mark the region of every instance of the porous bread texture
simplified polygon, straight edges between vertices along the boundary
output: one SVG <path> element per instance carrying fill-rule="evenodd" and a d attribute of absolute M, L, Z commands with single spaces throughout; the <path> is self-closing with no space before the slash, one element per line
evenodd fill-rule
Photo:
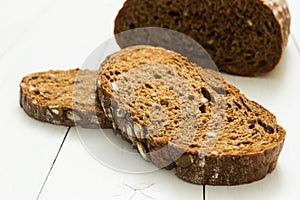
<path fill-rule="evenodd" d="M 235 87 L 225 82 L 226 98 L 226 108 L 225 121 L 223 129 L 218 135 L 215 145 L 207 155 L 190 157 L 192 160 L 188 167 L 176 166 L 176 175 L 180 178 L 188 182 L 199 184 L 214 185 L 235 185 L 253 182 L 261 179 L 274 170 L 276 166 L 278 158 L 283 146 L 285 137 L 285 130 L 277 124 L 275 116 L 260 105 L 255 102 L 248 99 Z M 187 154 L 185 154 L 184 160 Z"/>
<path fill-rule="evenodd" d="M 115 19 L 115 26 L 114 33 L 117 34 L 132 29 L 144 27 L 161 27 L 176 30 L 185 34 L 194 39 L 206 49 L 213 59 L 220 70 L 232 74 L 247 76 L 253 76 L 271 71 L 278 63 L 286 46 L 290 31 L 290 14 L 285 0 L 221 0 L 217 1 L 207 0 L 196 1 L 190 0 L 185 1 L 179 0 L 152 0 L 148 1 L 138 0 L 127 0 Z M 159 41 L 159 38 L 151 39 L 151 41 L 144 40 L 133 34 L 131 38 L 126 36 L 127 43 L 156 45 L 161 46 L 164 40 Z M 127 47 L 125 40 L 119 43 L 121 47 Z"/>
<path fill-rule="evenodd" d="M 111 123 L 105 116 L 98 100 L 96 93 L 96 85 L 97 71 L 86 70 L 82 70 L 78 69 L 64 70 L 52 70 L 45 72 L 34 73 L 24 77 L 20 84 L 20 105 L 28 115 L 38 120 L 58 125 L 70 126 L 79 125 L 85 128 L 111 128 Z"/>
<path fill-rule="evenodd" d="M 207 114 L 203 111 L 210 108 L 204 104 L 208 104 L 207 96 L 206 82 L 202 81 L 202 77 L 196 72 L 194 65 L 190 63 L 183 57 L 170 51 L 159 48 L 154 48 L 147 46 L 138 46 L 126 49 L 111 56 L 107 60 L 103 62 L 100 68 L 100 76 L 98 80 L 99 90 L 99 98 L 108 117 L 113 118 L 116 116 L 115 125 L 124 132 L 130 132 L 128 126 L 134 127 L 134 124 L 128 124 L 131 118 L 136 122 L 138 127 L 135 129 L 140 129 L 144 126 L 148 126 L 148 132 L 157 140 L 164 139 L 168 140 L 174 136 L 182 118 L 186 118 L 185 123 L 189 122 L 188 128 L 193 129 L 199 122 L 193 121 L 195 117 L 205 120 Z M 147 125 L 152 120 L 152 124 L 159 123 L 163 123 L 160 114 L 166 110 L 170 110 L 166 114 L 169 119 L 169 124 L 159 132 L 152 134 L 158 126 L 151 127 Z M 130 114 L 129 118 L 123 116 L 128 109 L 127 101 L 129 103 L 129 107 L 134 110 Z M 151 109 L 157 113 L 157 119 L 152 119 L 148 113 Z M 121 79 L 117 79 L 118 75 L 122 75 L 128 72 L 129 76 L 125 76 Z M 116 102 L 124 102 L 116 107 L 110 107 Z M 150 96 L 152 97 L 146 105 L 144 101 Z M 194 110 L 194 116 L 190 116 L 190 110 Z M 202 104 L 201 109 L 203 113 L 199 110 L 198 104 Z M 185 113 L 183 113 L 181 108 L 185 108 Z M 147 81 L 142 85 L 143 80 Z M 183 141 L 181 137 L 179 143 Z M 105 91 L 105 95 L 101 94 Z M 151 116 L 155 118 L 155 114 Z M 190 101 L 190 104 L 185 103 Z M 144 110 L 148 112 L 141 112 Z"/>
<path fill-rule="evenodd" d="M 210 70 L 205 70 L 193 64 L 177 53 L 160 48 L 148 46 L 136 46 L 124 49 L 106 58 L 99 68 L 98 87 L 98 95 L 105 113 L 112 123 L 115 130 L 127 138 L 138 150 L 143 158 L 152 162 L 159 167 L 171 168 L 175 167 L 176 175 L 185 181 L 197 184 L 222 185 L 233 185 L 253 182 L 261 179 L 274 169 L 285 138 L 285 130 L 277 124 L 275 116 L 258 104 L 246 98 L 238 89 L 224 81 L 221 75 Z"/>

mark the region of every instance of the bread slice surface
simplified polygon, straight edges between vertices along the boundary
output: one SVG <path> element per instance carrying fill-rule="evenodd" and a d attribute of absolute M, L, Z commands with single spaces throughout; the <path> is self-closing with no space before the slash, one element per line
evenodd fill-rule
<path fill-rule="evenodd" d="M 197 184 L 220 185 L 233 185 L 249 183 L 264 178 L 266 174 L 273 171 L 284 142 L 285 130 L 278 124 L 274 115 L 257 103 L 248 99 L 235 87 L 225 82 L 219 73 L 211 70 L 201 68 L 191 63 L 184 57 L 174 52 L 162 48 L 147 46 L 134 46 L 122 50 L 107 57 L 100 67 L 97 84 L 99 98 L 106 116 L 112 121 L 115 131 L 121 134 L 130 141 L 138 150 L 143 158 L 152 162 L 158 167 L 175 168 L 177 176 L 185 181 Z"/>
<path fill-rule="evenodd" d="M 84 70 L 78 69 L 62 70 L 52 70 L 45 72 L 37 72 L 24 77 L 20 84 L 20 105 L 28 115 L 38 120 L 58 125 L 70 126 L 79 125 L 85 128 L 111 128 L 111 123 L 105 116 L 103 111 L 99 103 L 96 93 L 96 85 L 97 71 Z"/>
<path fill-rule="evenodd" d="M 137 0 L 127 0 L 115 19 L 115 26 L 114 33 L 117 34 L 132 29 L 144 27 L 160 27 L 175 30 L 185 34 L 189 36 L 201 44 L 209 53 L 221 71 L 233 74 L 247 76 L 253 76 L 271 71 L 279 62 L 287 42 L 290 31 L 290 14 L 285 0 L 222 0 L 218 1 L 206 0 L 198 1 L 190 0 L 186 1 L 178 0 L 153 0 L 149 1 Z M 140 41 L 136 44 L 160 45 L 161 41 Z M 133 43 L 139 39 L 135 35 L 131 38 L 127 38 L 129 43 Z M 126 47 L 125 43 L 119 45 Z"/>

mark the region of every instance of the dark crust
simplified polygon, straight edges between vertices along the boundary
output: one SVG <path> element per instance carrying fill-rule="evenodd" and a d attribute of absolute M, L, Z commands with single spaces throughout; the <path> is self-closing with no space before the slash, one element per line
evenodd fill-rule
<path fill-rule="evenodd" d="M 267 17 L 273 18 L 268 20 L 274 22 L 274 28 L 277 34 L 271 37 L 277 38 L 276 47 L 269 50 L 275 52 L 276 56 L 270 58 L 267 54 L 265 59 L 269 59 L 268 63 L 263 65 L 259 64 L 259 60 L 255 60 L 256 64 L 251 65 L 241 61 L 234 64 L 226 64 L 222 57 L 219 58 L 217 51 L 223 51 L 220 49 L 212 50 L 216 48 L 213 46 L 212 48 L 204 44 L 196 38 L 195 33 L 200 34 L 200 31 L 189 27 L 193 25 L 187 25 L 185 26 L 181 24 L 184 30 L 178 30 L 190 36 L 199 42 L 204 46 L 211 55 L 220 70 L 231 74 L 245 76 L 255 76 L 261 74 L 267 73 L 274 69 L 279 62 L 282 56 L 284 50 L 287 44 L 288 39 L 290 31 L 290 14 L 285 0 L 257 0 L 265 9 L 266 13 L 273 13 Z M 139 15 L 139 17 L 143 22 L 139 24 L 135 24 L 134 28 L 147 27 L 161 27 L 173 29 L 177 30 L 179 26 L 174 26 L 171 24 L 161 24 L 157 25 L 156 22 L 150 22 L 154 14 L 153 14 L 165 8 L 161 5 L 168 1 L 158 0 L 154 2 L 147 2 L 141 1 L 141 5 L 142 4 L 152 5 L 147 7 L 151 12 L 143 11 L 142 10 L 142 14 L 139 10 L 133 8 L 140 5 L 135 1 L 131 0 L 127 0 L 119 12 L 115 20 L 114 34 L 117 34 L 124 31 L 129 30 L 129 28 L 125 27 L 123 21 L 130 20 L 131 17 L 135 15 Z M 170 7 L 166 12 L 167 12 L 174 9 Z M 179 18 L 184 17 L 179 14 Z M 128 20 L 126 16 L 130 16 Z M 260 49 L 264 47 L 262 47 L 256 47 Z M 124 23 L 130 23 L 129 21 Z M 119 45 L 122 47 L 122 44 Z"/>
<path fill-rule="evenodd" d="M 72 126 L 76 125 L 70 120 L 69 120 L 64 116 L 61 117 L 52 115 L 52 117 L 51 118 L 47 117 L 47 112 L 49 112 L 47 107 L 38 105 L 33 103 L 29 97 L 20 89 L 20 105 L 29 116 L 40 121 L 45 122 L 51 123 L 51 124 L 68 126 Z"/>
<path fill-rule="evenodd" d="M 285 48 L 287 44 L 289 35 L 290 33 L 290 15 L 286 0 L 261 0 L 267 7 L 273 11 L 274 16 L 279 24 L 281 28 L 282 44 L 282 48 Z"/>
<path fill-rule="evenodd" d="M 84 128 L 88 128 L 92 129 L 99 128 L 111 128 L 111 123 L 105 116 L 103 112 L 97 112 L 96 114 L 95 112 L 79 110 L 70 108 L 71 107 L 63 107 L 59 109 L 61 109 L 63 114 L 59 115 L 51 114 L 49 107 L 40 105 L 37 103 L 33 102 L 29 95 L 24 92 L 20 86 L 20 99 L 19 101 L 20 105 L 27 114 L 31 117 L 40 121 L 45 122 L 46 122 L 57 125 L 70 126 L 75 126 L 75 122 L 71 120 L 66 117 L 66 113 L 69 112 L 73 112 L 83 120 L 76 121 L 76 125 L 79 125 Z M 90 120 L 91 116 L 95 116 L 95 113 L 98 119 L 98 122 L 95 123 Z"/>
<path fill-rule="evenodd" d="M 176 166 L 176 175 L 180 178 L 188 182 L 196 184 L 205 185 L 237 185 L 249 183 L 263 179 L 267 174 L 272 172 L 275 169 L 279 155 L 282 149 L 284 143 L 284 139 L 275 146 L 273 148 L 267 149 L 265 151 L 247 155 L 237 155 L 215 156 L 206 156 L 201 159 L 199 157 L 195 157 L 194 163 L 190 166 L 186 168 Z M 281 127 L 280 129 L 284 132 L 284 131 Z"/>

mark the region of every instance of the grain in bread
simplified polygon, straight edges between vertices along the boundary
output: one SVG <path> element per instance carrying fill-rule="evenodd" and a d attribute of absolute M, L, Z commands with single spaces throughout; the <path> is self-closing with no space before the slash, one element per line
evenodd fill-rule
<path fill-rule="evenodd" d="M 178 177 L 188 182 L 197 184 L 220 185 L 234 185 L 248 183 L 262 179 L 275 168 L 279 154 L 282 148 L 285 136 L 285 130 L 277 124 L 275 116 L 260 105 L 248 99 L 235 87 L 225 82 L 219 73 L 209 70 L 205 70 L 191 63 L 184 57 L 176 53 L 162 48 L 146 46 L 136 46 L 124 49 L 108 57 L 101 65 L 99 69 L 98 86 L 98 95 L 105 113 L 108 118 L 113 121 L 115 130 L 129 140 L 138 150 L 143 158 L 152 162 L 159 167 L 174 168 Z"/>

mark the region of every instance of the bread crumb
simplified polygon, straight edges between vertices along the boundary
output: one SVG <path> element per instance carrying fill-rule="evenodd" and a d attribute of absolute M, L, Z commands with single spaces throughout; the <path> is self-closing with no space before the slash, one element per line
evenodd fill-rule
<path fill-rule="evenodd" d="M 219 175 L 220 174 L 216 173 L 212 176 L 213 179 L 217 179 Z"/>
<path fill-rule="evenodd" d="M 36 88 L 30 85 L 29 89 L 30 91 L 34 91 L 35 89 Z"/>
<path fill-rule="evenodd" d="M 213 38 L 212 40 L 211 38 L 207 43 L 210 45 L 212 45 L 214 42 Z"/>
<path fill-rule="evenodd" d="M 201 102 L 204 103 L 208 102 L 209 101 L 205 98 L 201 98 Z"/>
<path fill-rule="evenodd" d="M 252 21 L 248 19 L 247 22 L 250 27 L 253 26 L 253 22 Z"/>

